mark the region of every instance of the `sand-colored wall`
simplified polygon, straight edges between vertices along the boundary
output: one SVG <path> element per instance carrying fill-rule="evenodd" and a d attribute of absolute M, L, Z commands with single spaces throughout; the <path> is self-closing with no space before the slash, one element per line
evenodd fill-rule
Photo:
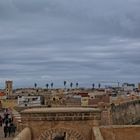
<path fill-rule="evenodd" d="M 13 140 L 32 140 L 32 137 L 30 128 L 27 127 L 23 129 Z"/>
<path fill-rule="evenodd" d="M 112 126 L 100 127 L 100 130 L 102 135 L 104 139 L 105 140 L 140 140 L 140 126 L 129 125 L 127 126 Z"/>
<path fill-rule="evenodd" d="M 51 131 L 50 132 L 54 130 L 54 129 L 57 130 L 62 129 L 67 130 L 72 132 L 71 134 L 73 135 L 73 131 L 74 133 L 78 133 L 82 138 L 83 136 L 84 140 L 93 140 L 91 139 L 92 133 L 92 128 L 94 124 L 94 122 L 90 121 L 72 121 L 74 122 L 70 121 L 48 121 L 50 122 L 46 121 L 39 121 L 33 122 L 35 121 L 31 121 L 26 124 L 28 125 L 32 128 L 33 140 L 38 140 L 40 136 L 46 134 L 47 131 Z"/>
<path fill-rule="evenodd" d="M 92 140 L 92 127 L 95 126 L 99 125 L 100 123 L 101 116 L 100 115 L 100 109 L 88 108 L 77 108 L 77 113 L 75 107 L 73 111 L 73 108 L 65 109 L 67 108 L 45 108 L 41 110 L 39 107 L 39 109 L 35 108 L 36 109 L 31 109 L 25 110 L 22 112 L 21 113 L 21 120 L 23 124 L 30 127 L 32 131 L 32 134 L 33 140 L 43 140 L 47 137 L 52 137 L 52 135 L 58 134 L 62 133 L 62 134 L 66 133 L 66 137 L 70 140 L 72 139 L 72 137 L 76 138 L 76 140 Z M 72 110 L 72 115 L 68 113 Z M 87 112 L 83 112 L 86 110 L 87 110 Z M 75 113 L 74 111 L 75 109 Z"/>
<path fill-rule="evenodd" d="M 140 120 L 140 100 L 132 100 L 132 101 L 124 103 L 120 103 L 122 104 L 112 106 L 110 114 L 111 114 L 112 121 L 112 125 L 126 125 L 130 124 L 130 125 L 135 123 Z"/>

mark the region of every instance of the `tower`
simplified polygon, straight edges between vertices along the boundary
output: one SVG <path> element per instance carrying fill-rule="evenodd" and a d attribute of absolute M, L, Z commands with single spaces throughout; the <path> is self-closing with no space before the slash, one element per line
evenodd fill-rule
<path fill-rule="evenodd" d="M 13 81 L 6 81 L 5 84 L 5 89 L 6 95 L 12 95 L 13 87 Z"/>

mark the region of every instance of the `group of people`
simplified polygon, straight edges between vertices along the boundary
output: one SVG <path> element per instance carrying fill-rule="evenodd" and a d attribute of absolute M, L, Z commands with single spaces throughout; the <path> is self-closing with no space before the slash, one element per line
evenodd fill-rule
<path fill-rule="evenodd" d="M 14 123 L 13 124 L 13 119 L 11 115 L 12 114 L 10 114 L 6 112 L 5 112 L 3 116 L 4 117 L 0 116 L 0 126 L 5 126 L 3 128 L 4 136 L 5 138 L 9 136 L 9 137 L 12 136 L 14 137 L 16 131 L 16 127 Z"/>

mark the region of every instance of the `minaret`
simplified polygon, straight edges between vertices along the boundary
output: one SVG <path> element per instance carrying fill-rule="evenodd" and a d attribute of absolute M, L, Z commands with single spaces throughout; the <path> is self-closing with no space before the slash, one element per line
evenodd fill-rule
<path fill-rule="evenodd" d="M 9 95 L 7 96 L 12 95 L 13 87 L 13 81 L 6 81 L 5 84 L 5 91 L 6 95 Z"/>

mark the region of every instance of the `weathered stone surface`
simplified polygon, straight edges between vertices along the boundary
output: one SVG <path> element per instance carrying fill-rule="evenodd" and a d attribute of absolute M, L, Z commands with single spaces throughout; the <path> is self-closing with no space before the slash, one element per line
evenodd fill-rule
<path fill-rule="evenodd" d="M 67 140 L 72 140 L 70 139 L 79 140 L 92 140 L 91 136 L 92 134 L 92 127 L 95 125 L 99 125 L 101 118 L 100 113 L 101 115 L 101 111 L 99 109 L 89 108 L 44 108 L 46 109 L 40 108 L 42 109 L 32 109 L 24 110 L 21 114 L 22 118 L 22 122 L 31 128 L 33 136 L 33 140 L 45 140 L 47 137 L 48 139 L 53 135 L 59 133 L 57 134 L 62 134 L 66 133 L 67 137 Z"/>
<path fill-rule="evenodd" d="M 133 101 L 123 103 L 115 106 L 115 104 L 111 109 L 111 116 L 110 116 L 112 120 L 112 124 L 115 125 L 120 125 L 133 124 L 138 121 L 140 120 L 140 105 L 139 100 L 131 100 Z"/>
<path fill-rule="evenodd" d="M 134 100 L 129 102 L 118 104 L 120 105 L 111 105 L 111 107 L 106 109 L 101 112 L 101 110 L 97 109 L 89 108 L 91 109 L 85 108 L 76 108 L 72 108 L 69 110 L 68 108 L 64 108 L 58 109 L 60 108 L 38 109 L 30 109 L 26 110 L 21 113 L 22 117 L 22 123 L 27 125 L 25 126 L 30 126 L 33 138 L 31 139 L 36 140 L 52 140 L 52 138 L 57 134 L 62 136 L 65 132 L 66 134 L 67 140 L 139 140 L 140 136 L 140 126 L 123 126 L 126 124 L 132 124 L 140 120 L 140 101 L 138 100 Z M 100 122 L 105 125 L 110 125 L 112 126 L 106 126 L 98 128 L 100 124 Z M 93 132 L 93 126 L 95 129 L 95 125 L 97 129 L 96 128 Z M 112 125 L 117 124 L 119 126 L 114 126 Z"/>
<path fill-rule="evenodd" d="M 27 127 L 23 129 L 13 140 L 32 140 L 31 129 Z"/>
<path fill-rule="evenodd" d="M 118 125 L 119 126 L 112 126 L 100 127 L 101 133 L 104 139 L 105 140 L 139 140 L 140 138 L 140 126 L 134 126 L 130 125 L 124 126 L 126 125 L 122 126 Z"/>
<path fill-rule="evenodd" d="M 124 102 L 116 105 L 112 103 L 110 107 L 103 110 L 102 109 L 101 116 L 101 125 L 123 125 L 134 124 L 140 120 L 140 101 L 139 99 L 137 100 L 133 100 L 128 102 Z"/>
<path fill-rule="evenodd" d="M 95 140 L 104 140 L 99 127 L 93 127 L 93 134 L 95 138 Z"/>

